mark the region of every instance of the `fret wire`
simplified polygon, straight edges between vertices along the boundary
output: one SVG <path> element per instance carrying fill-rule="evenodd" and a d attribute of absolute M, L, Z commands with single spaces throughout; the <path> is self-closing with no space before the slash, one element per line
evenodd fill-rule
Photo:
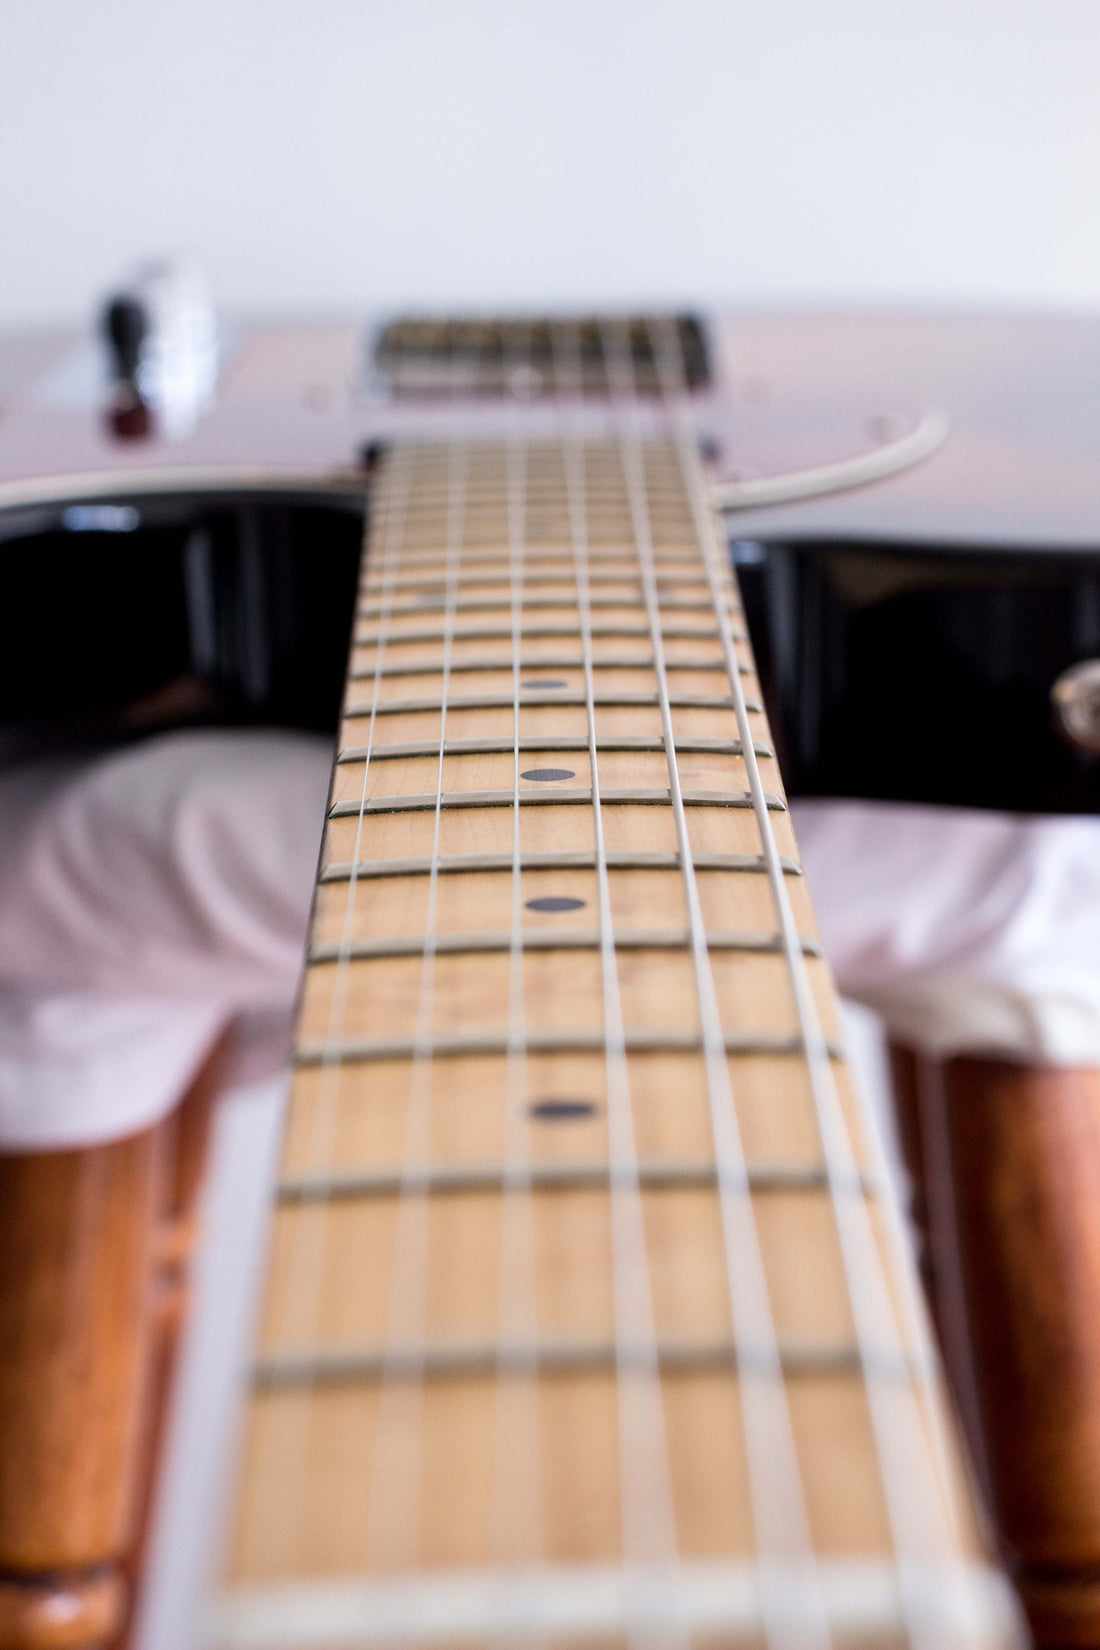
<path fill-rule="evenodd" d="M 479 515 L 487 513 L 495 521 L 507 500 L 506 480 L 478 480 L 475 476 L 469 489 L 468 520 L 476 523 Z M 587 491 L 591 514 L 598 514 L 601 508 L 618 504 L 621 494 L 617 481 L 592 473 Z M 425 478 L 418 490 L 412 514 L 425 513 L 438 517 L 447 497 L 445 488 Z M 537 475 L 528 482 L 532 508 L 536 511 L 548 503 L 559 504 L 560 500 L 553 481 L 539 479 Z M 654 491 L 658 500 L 680 519 L 684 519 L 683 493 L 671 485 Z M 430 440 L 414 443 L 423 458 L 430 458 L 434 447 L 438 456 L 439 447 Z M 505 407 L 513 413 L 517 410 L 514 403 L 505 402 Z"/>
<path fill-rule="evenodd" d="M 558 1343 L 522 1340 L 503 1342 L 499 1339 L 488 1344 L 413 1344 L 392 1352 L 372 1347 L 273 1353 L 259 1357 L 252 1370 L 253 1385 L 260 1389 L 326 1382 L 408 1382 L 419 1386 L 427 1379 L 455 1380 L 495 1374 L 501 1391 L 518 1377 L 533 1381 L 539 1373 L 580 1374 L 597 1370 L 620 1371 L 633 1368 L 648 1375 L 651 1358 L 659 1375 L 719 1370 L 737 1374 L 743 1384 L 759 1374 L 770 1378 L 777 1356 L 781 1376 L 841 1375 L 867 1378 L 875 1382 L 908 1382 L 921 1370 L 918 1357 L 886 1347 L 872 1352 L 869 1378 L 859 1344 L 759 1346 L 741 1340 L 669 1343 L 625 1343 L 620 1340 Z M 805 1587 L 805 1576 L 788 1560 L 787 1574 L 797 1573 L 800 1586 Z M 790 1642 L 800 1650 L 807 1642 L 804 1633 Z"/>
<path fill-rule="evenodd" d="M 512 612 L 512 602 L 503 598 L 475 597 L 469 600 L 460 600 L 456 605 L 457 612 Z M 555 610 L 572 606 L 573 600 L 566 596 L 526 597 L 520 612 Z M 671 597 L 663 603 L 663 611 L 712 613 L 710 601 Z M 594 609 L 620 610 L 641 607 L 640 601 L 633 593 L 629 596 L 594 598 L 591 604 Z M 431 605 L 421 601 L 413 606 L 397 608 L 390 618 L 410 618 L 436 611 L 434 597 Z M 356 606 L 356 616 L 364 619 L 376 617 L 374 601 L 361 601 Z M 394 631 L 395 639 L 408 639 L 403 632 Z M 747 633 L 741 632 L 740 640 L 748 640 Z M 740 610 L 735 607 L 731 610 L 740 615 Z M 499 634 L 512 634 L 506 630 Z"/>
<path fill-rule="evenodd" d="M 594 837 L 600 925 L 608 1152 L 620 1171 L 611 1183 L 612 1291 L 615 1334 L 622 1560 L 629 1588 L 634 1567 L 647 1567 L 664 1583 L 670 1581 L 676 1613 L 659 1639 L 664 1650 L 689 1650 L 677 1576 L 679 1552 L 638 1167 L 627 1056 L 628 1042 L 622 1016 L 598 767 L 592 651 L 593 635 L 587 578 L 588 539 L 585 450 L 582 440 L 561 440 L 574 562 L 583 655 Z M 627 1641 L 632 1650 L 644 1650 L 653 1637 L 645 1599 L 640 1595 L 633 1610 L 628 1608 Z M 558 385 L 562 366 L 576 384 L 572 334 L 563 325 L 555 338 L 554 375 Z M 636 1366 L 625 1350 L 636 1343 L 644 1353 Z"/>
<path fill-rule="evenodd" d="M 519 1573 L 498 1567 L 475 1565 L 464 1571 L 431 1571 L 372 1579 L 349 1586 L 341 1576 L 251 1581 L 224 1600 L 216 1616 L 216 1643 L 223 1650 L 289 1650 L 288 1619 L 298 1624 L 292 1650 L 332 1650 L 335 1645 L 365 1650 L 452 1650 L 456 1645 L 515 1650 L 530 1643 L 532 1630 L 547 1633 L 557 1650 L 569 1644 L 609 1647 L 621 1644 L 624 1629 L 621 1567 L 611 1560 L 557 1562 Z M 761 1627 L 757 1569 L 751 1558 L 686 1558 L 681 1569 L 685 1617 L 700 1646 L 757 1646 Z M 830 1553 L 819 1561 L 830 1626 L 842 1646 L 896 1646 L 904 1624 L 899 1617 L 890 1559 L 873 1554 L 856 1563 Z M 941 1627 L 940 1641 L 946 1650 L 968 1645 L 1020 1645 L 1015 1613 L 1004 1577 L 979 1560 L 969 1559 L 965 1570 L 973 1607 L 966 1616 L 955 1611 L 942 1589 L 943 1565 L 928 1571 L 920 1580 Z M 504 1611 L 512 1634 L 505 1645 L 496 1637 Z M 800 1577 L 779 1573 L 776 1584 L 794 1589 Z"/>
<path fill-rule="evenodd" d="M 302 1175 L 280 1181 L 274 1189 L 278 1201 L 289 1204 L 393 1197 L 404 1186 L 422 1196 L 500 1191 L 509 1181 L 511 1171 L 507 1162 L 500 1164 L 423 1165 L 417 1175 L 403 1182 L 401 1169 L 358 1170 Z M 605 1187 L 619 1169 L 607 1160 L 552 1162 L 530 1164 L 529 1183 L 533 1190 L 567 1190 Z M 825 1165 L 756 1162 L 746 1165 L 750 1186 L 755 1193 L 818 1192 L 829 1190 Z M 693 1188 L 706 1189 L 717 1186 L 719 1166 L 712 1161 L 638 1160 L 638 1184 L 647 1189 Z M 888 1182 L 886 1170 L 860 1173 L 860 1188 L 864 1194 L 880 1197 Z"/>
<path fill-rule="evenodd" d="M 647 626 L 625 623 L 619 624 L 603 624 L 593 627 L 593 639 L 638 639 L 648 635 Z M 569 639 L 576 635 L 576 626 L 561 624 L 535 624 L 523 626 L 521 640 L 536 638 L 553 639 Z M 512 639 L 510 627 L 484 626 L 457 630 L 452 640 L 459 642 Z M 664 628 L 663 634 L 666 639 L 717 642 L 720 638 L 717 629 L 671 625 Z M 440 632 L 426 630 L 414 632 L 392 632 L 390 646 L 422 645 L 440 642 L 444 639 Z M 357 630 L 354 635 L 354 644 L 358 649 L 376 645 L 377 637 Z"/>
<path fill-rule="evenodd" d="M 334 1057 L 349 1063 L 413 1058 L 416 1047 L 414 1039 L 402 1036 L 385 1038 L 363 1037 L 345 1038 L 341 1043 L 300 1043 L 292 1059 L 299 1068 L 320 1064 L 327 1049 Z M 507 1054 L 507 1031 L 487 1030 L 470 1033 L 437 1033 L 430 1046 L 433 1056 L 452 1058 Z M 632 1053 L 682 1052 L 695 1053 L 703 1049 L 702 1039 L 693 1031 L 675 1031 L 640 1028 L 625 1032 L 626 1050 Z M 527 1034 L 528 1053 L 572 1053 L 603 1052 L 604 1044 L 601 1032 L 584 1030 L 553 1030 Z M 726 1054 L 804 1055 L 804 1043 L 801 1036 L 765 1033 L 725 1032 L 724 1038 Z M 825 1044 L 831 1058 L 843 1058 L 841 1043 L 829 1041 Z"/>
<path fill-rule="evenodd" d="M 525 753 L 553 751 L 583 751 L 588 749 L 585 735 L 526 735 L 519 741 L 518 750 Z M 444 754 L 451 756 L 504 754 L 513 751 L 513 741 L 505 737 L 486 739 L 461 739 L 449 741 Z M 663 743 L 657 738 L 645 735 L 608 735 L 601 739 L 600 748 L 606 751 L 663 753 Z M 686 738 L 677 746 L 680 753 L 742 755 L 741 741 L 715 738 Z M 436 754 L 436 742 L 423 742 L 378 746 L 373 752 L 373 762 L 417 758 Z M 336 757 L 337 764 L 345 765 L 363 760 L 365 747 L 348 747 Z M 755 741 L 756 754 L 770 759 L 774 754 L 772 748 L 760 741 Z"/>
<path fill-rule="evenodd" d="M 551 600 L 526 605 L 523 612 L 538 615 L 521 624 L 520 639 L 575 638 L 576 626 L 562 610 L 573 606 L 576 598 Z M 604 605 L 619 615 L 594 625 L 594 639 L 640 638 L 648 634 L 646 626 L 635 618 L 635 610 L 644 614 L 644 605 L 634 600 L 617 599 Z M 490 620 L 480 625 L 466 625 L 456 631 L 455 641 L 484 640 L 512 640 L 511 625 L 495 624 Z M 715 629 L 688 621 L 683 624 L 667 624 L 663 633 L 668 640 L 682 639 L 715 641 L 719 639 Z M 419 644 L 439 640 L 438 633 L 429 627 L 398 629 L 391 624 L 390 639 L 395 644 Z M 377 621 L 378 611 L 359 611 L 356 616 L 355 643 L 356 647 L 368 647 L 374 644 L 369 626 Z M 392 617 L 399 620 L 422 621 L 440 611 L 433 599 L 433 605 L 401 609 Z M 498 610 L 510 613 L 510 604 L 503 602 L 484 602 L 476 599 L 459 607 L 460 612 L 481 614 Z M 709 604 L 697 603 L 687 607 L 680 605 L 673 611 L 710 611 Z M 735 641 L 748 643 L 748 633 L 742 628 L 734 628 Z M 539 614 L 540 609 L 557 617 L 544 620 Z"/>
<path fill-rule="evenodd" d="M 471 536 L 482 545 L 480 557 L 494 556 L 497 561 L 506 560 L 505 537 L 501 532 L 501 518 L 505 507 L 503 495 L 491 499 L 483 498 L 481 508 L 472 508 L 469 516 Z M 610 556 L 628 557 L 627 534 L 621 530 L 622 505 L 621 494 L 614 486 L 599 509 L 593 512 L 594 524 L 603 531 L 593 541 L 598 559 Z M 678 504 L 673 510 L 659 510 L 662 528 L 662 556 L 675 555 L 682 549 L 686 558 L 693 543 L 690 521 Z M 552 522 L 544 520 L 539 531 L 529 535 L 530 547 L 536 557 L 562 557 L 566 544 L 566 532 L 560 519 Z M 424 507 L 422 502 L 413 514 L 409 537 L 410 557 L 415 556 L 425 539 L 431 540 L 442 519 L 440 511 Z M 592 444 L 598 460 L 600 448 L 606 449 L 610 436 L 594 436 Z M 489 436 L 484 446 L 499 438 L 499 426 Z"/>
<path fill-rule="evenodd" d="M 442 810 L 487 809 L 512 806 L 511 790 L 444 792 L 437 804 Z M 552 791 L 526 790 L 518 792 L 520 806 L 583 807 L 592 800 L 591 787 L 565 787 Z M 368 798 L 363 811 L 369 815 L 435 811 L 437 803 L 430 793 Z M 752 792 L 693 790 L 683 793 L 688 806 L 747 810 L 753 807 Z M 669 803 L 669 792 L 657 787 L 616 788 L 603 791 L 604 803 L 644 806 L 663 806 Z M 358 817 L 359 807 L 355 802 L 335 802 L 329 809 L 329 818 Z M 781 796 L 767 793 L 767 807 L 773 811 L 786 812 L 786 806 Z"/>
<path fill-rule="evenodd" d="M 750 1500 L 761 1578 L 761 1602 L 766 1641 L 776 1650 L 798 1643 L 801 1650 L 828 1650 L 830 1635 L 815 1566 L 815 1557 L 757 1225 L 726 1054 L 726 1042 L 710 962 L 678 768 L 665 668 L 659 600 L 651 566 L 652 546 L 643 451 L 637 432 L 630 360 L 614 327 L 606 328 L 604 347 L 612 393 L 625 403 L 619 442 L 647 605 L 690 930 L 715 1154 L 720 1163 L 719 1202 L 725 1250 L 725 1268 L 735 1346 L 746 1339 L 762 1348 L 767 1358 L 757 1369 L 742 1369 L 740 1387 Z M 797 1594 L 774 1584 L 775 1567 L 794 1565 L 803 1580 Z M 722 593 L 712 585 L 711 592 L 718 618 Z"/>
<path fill-rule="evenodd" d="M 452 675 L 471 674 L 493 671 L 511 673 L 513 659 L 509 656 L 452 660 Z M 652 656 L 613 655 L 592 659 L 592 671 L 644 671 L 652 669 Z M 521 655 L 521 671 L 546 668 L 583 670 L 583 659 L 574 655 L 541 654 L 525 656 Z M 724 659 L 717 662 L 665 658 L 668 671 L 706 672 L 724 675 Z M 384 673 L 386 679 L 437 673 L 440 667 L 413 661 L 388 664 Z M 373 679 L 373 668 L 358 667 L 349 673 L 351 679 Z M 597 693 L 596 704 L 618 702 Z M 761 714 L 764 708 L 759 702 L 748 707 Z M 755 674 L 753 666 L 745 665 L 741 674 Z M 551 703 L 541 698 L 528 702 Z M 553 704 L 564 702 L 555 696 Z M 675 709 L 676 695 L 672 701 Z"/>
<path fill-rule="evenodd" d="M 437 935 L 436 954 L 469 955 L 509 952 L 516 948 L 522 953 L 553 950 L 598 950 L 602 941 L 598 930 L 561 928 L 520 931 L 514 937 L 510 931 L 479 931 Z M 351 959 L 380 959 L 420 955 L 423 940 L 415 936 L 393 936 L 378 940 L 354 939 L 345 951 L 338 942 L 314 944 L 309 951 L 309 961 L 318 965 Z M 692 943 L 689 930 L 617 930 L 616 943 L 617 950 L 688 950 Z M 783 952 L 782 934 L 717 931 L 711 930 L 706 937 L 711 951 Z M 804 955 L 822 957 L 821 943 L 808 937 L 801 940 Z"/>
<path fill-rule="evenodd" d="M 496 483 L 470 489 L 467 515 L 469 523 L 476 525 L 480 517 L 487 517 L 494 525 L 506 503 L 506 484 L 500 487 Z M 597 515 L 602 508 L 618 519 L 621 494 L 615 482 L 605 483 L 594 478 L 588 490 L 590 514 Z M 409 516 L 414 523 L 418 516 L 426 517 L 433 526 L 438 520 L 446 499 L 444 490 L 434 495 L 430 484 L 425 482 L 410 507 Z M 671 487 L 663 496 L 655 489 L 654 502 L 668 505 L 668 511 L 683 527 L 689 520 L 683 506 L 683 494 L 675 487 Z M 545 496 L 543 502 L 559 503 L 552 481 L 535 485 Z M 532 495 L 537 509 L 539 503 L 537 490 Z M 419 450 L 424 453 L 424 443 Z"/>
<path fill-rule="evenodd" d="M 374 714 L 378 717 L 422 711 L 434 712 L 442 708 L 442 699 L 418 699 L 382 702 L 377 707 L 350 705 L 343 710 L 344 720 L 360 719 Z M 639 707 L 652 708 L 659 704 L 656 694 L 620 692 L 595 696 L 595 708 Z M 712 709 L 729 710 L 735 708 L 732 699 L 718 695 L 672 695 L 669 702 L 672 709 Z M 449 697 L 450 709 L 511 709 L 512 698 L 499 695 L 466 695 Z M 585 705 L 583 696 L 556 694 L 552 704 L 575 708 Z M 522 665 L 521 669 L 542 668 L 582 668 L 580 663 L 554 667 L 547 661 L 531 661 Z M 526 707 L 551 703 L 543 696 L 525 694 L 520 701 Z M 475 670 L 511 670 L 510 663 L 476 664 Z M 418 667 L 414 670 L 392 672 L 396 675 L 438 674 L 438 667 L 433 666 L 429 671 Z M 752 700 L 747 708 L 762 713 L 763 706 Z M 352 679 L 362 679 L 372 672 L 352 672 Z M 640 668 L 635 666 L 624 667 L 615 662 L 607 668 Z M 652 661 L 647 661 L 645 668 L 652 668 Z"/>
<path fill-rule="evenodd" d="M 429 858 L 411 858 L 350 863 L 333 862 L 321 871 L 319 879 L 322 883 L 348 880 L 354 870 L 360 878 L 383 878 L 428 875 L 433 861 Z M 663 851 L 633 852 L 609 851 L 606 858 L 610 870 L 680 869 L 678 854 Z M 459 875 L 487 871 L 505 871 L 511 868 L 511 855 L 488 854 L 480 855 L 440 856 L 438 873 Z M 582 850 L 573 852 L 533 852 L 523 855 L 523 868 L 530 870 L 595 869 L 595 854 Z M 763 856 L 696 852 L 695 860 L 696 869 L 767 874 L 767 864 Z M 803 877 L 802 867 L 794 860 L 784 856 L 781 862 L 785 875 Z"/>
<path fill-rule="evenodd" d="M 395 586 L 395 594 L 400 595 L 409 592 L 429 590 L 434 592 L 438 586 L 438 578 L 430 574 L 399 579 Z M 534 584 L 560 585 L 569 590 L 575 590 L 575 580 L 572 573 L 527 573 L 524 578 L 527 586 Z M 486 588 L 499 588 L 508 584 L 507 578 L 492 574 L 463 574 L 461 589 Z M 706 579 L 701 575 L 684 572 L 658 579 L 659 584 L 670 582 L 678 586 L 695 587 L 706 590 Z M 591 573 L 590 585 L 610 584 L 628 586 L 632 592 L 636 589 L 636 581 L 628 574 L 603 574 Z M 367 598 L 375 599 L 372 585 L 368 577 L 358 585 L 361 602 Z M 594 598 L 593 606 L 607 605 L 611 598 Z M 699 603 L 700 610 L 711 611 L 709 601 Z M 527 597 L 524 606 L 530 606 L 533 598 Z M 741 611 L 736 603 L 732 611 Z"/>
<path fill-rule="evenodd" d="M 885 1324 L 888 1344 L 901 1342 L 865 1201 L 844 1195 L 853 1183 L 857 1166 L 826 1049 L 826 1040 L 797 938 L 797 931 L 754 753 L 746 751 L 746 764 L 771 885 L 784 939 L 787 965 L 804 1042 L 811 1091 L 830 1184 L 834 1214 L 858 1346 L 868 1360 Z M 918 1572 L 939 1546 L 922 1515 L 923 1497 L 912 1493 L 921 1480 L 922 1430 L 914 1394 L 890 1393 L 867 1381 L 867 1398 L 893 1543 L 903 1616 L 911 1650 L 936 1650 L 936 1629 L 919 1588 Z M 744 740 L 748 725 L 732 636 L 721 603 L 720 552 L 700 470 L 697 448 L 683 425 L 676 435 L 680 466 L 695 513 L 698 536 L 715 603 L 731 689 L 738 704 L 738 723 Z M 663 370 L 675 384 L 680 363 L 667 337 L 662 350 Z"/>
<path fill-rule="evenodd" d="M 572 567 L 568 551 L 547 556 L 533 557 L 529 554 L 525 559 L 529 573 L 535 573 L 543 567 Z M 495 567 L 508 565 L 508 553 L 482 552 L 464 559 L 464 571 L 485 566 Z M 636 560 L 628 548 L 620 553 L 603 551 L 592 565 L 603 567 L 636 567 Z M 698 569 L 698 556 L 690 552 L 673 555 L 666 551 L 661 554 L 657 567 Z M 421 553 L 405 553 L 402 557 L 402 568 L 421 566 L 436 568 L 438 564 L 438 552 L 429 550 Z"/>

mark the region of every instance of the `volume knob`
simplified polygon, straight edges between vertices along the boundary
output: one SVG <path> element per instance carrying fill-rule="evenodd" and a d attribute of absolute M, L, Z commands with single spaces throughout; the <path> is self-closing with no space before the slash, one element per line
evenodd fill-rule
<path fill-rule="evenodd" d="M 131 295 L 119 295 L 109 301 L 103 312 L 103 331 L 111 351 L 114 379 L 118 382 L 135 385 L 141 361 L 142 347 L 149 331 L 148 319 L 144 306 Z"/>
<path fill-rule="evenodd" d="M 158 434 L 173 440 L 188 437 L 213 400 L 218 374 L 217 322 L 205 282 L 200 272 L 186 261 L 148 264 L 137 271 L 131 283 L 112 297 L 103 312 L 103 328 L 112 358 L 116 405 L 145 407 L 147 419 L 155 419 Z"/>
<path fill-rule="evenodd" d="M 142 391 L 142 365 L 144 349 L 149 330 L 149 321 L 144 305 L 130 294 L 118 294 L 106 304 L 102 317 L 102 329 L 111 358 L 112 391 L 106 414 L 107 427 L 115 438 L 123 441 L 142 440 L 152 433 L 150 410 Z"/>

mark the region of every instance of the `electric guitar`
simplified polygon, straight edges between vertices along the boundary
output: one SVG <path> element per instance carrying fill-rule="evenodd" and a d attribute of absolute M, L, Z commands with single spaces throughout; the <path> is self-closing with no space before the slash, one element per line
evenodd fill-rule
<path fill-rule="evenodd" d="M 672 317 L 389 323 L 366 338 L 354 327 L 259 329 L 239 334 L 215 400 L 173 425 L 169 395 L 141 383 L 139 344 L 115 316 L 117 381 L 111 405 L 64 404 L 66 353 L 38 350 L 0 437 L 0 525 L 12 549 L 37 536 L 75 569 L 102 548 L 94 600 L 134 575 L 133 547 L 159 533 L 167 554 L 147 578 L 147 612 L 186 613 L 171 663 L 126 657 L 101 689 L 103 714 L 169 675 L 201 682 L 223 720 L 340 724 L 262 1315 L 214 1642 L 224 1650 L 451 1645 L 995 1646 L 1016 1642 L 1014 1608 L 979 1534 L 875 1126 L 849 1077 L 724 524 L 729 512 L 782 725 L 775 730 L 799 789 L 843 789 L 845 687 L 821 713 L 822 662 L 801 655 L 774 618 L 776 581 L 858 617 L 892 576 L 901 598 L 960 577 L 950 548 L 965 535 L 1034 579 L 1025 548 L 1056 543 L 1067 588 L 1080 585 L 1091 507 L 1050 469 L 1012 488 L 1012 429 L 990 429 L 948 393 L 997 342 L 941 323 L 722 322 Z M 1079 806 L 1094 778 L 1067 750 L 1053 806 Z M 24 645 L 4 682 L 9 705 L 36 697 L 36 667 Z M 78 637 L 48 686 L 58 704 L 83 667 Z M 883 574 L 883 540 L 905 536 L 909 555 Z"/>

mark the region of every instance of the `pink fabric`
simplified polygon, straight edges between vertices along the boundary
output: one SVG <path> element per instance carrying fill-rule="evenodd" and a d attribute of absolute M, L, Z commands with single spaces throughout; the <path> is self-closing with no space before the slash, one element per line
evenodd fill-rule
<path fill-rule="evenodd" d="M 171 1108 L 222 1027 L 236 1025 L 242 1072 L 255 1076 L 284 1059 L 300 972 L 331 762 L 327 740 L 284 732 L 216 730 L 165 734 L 94 758 L 70 756 L 19 764 L 0 777 L 0 1145 L 27 1147 L 90 1143 L 146 1127 Z"/>

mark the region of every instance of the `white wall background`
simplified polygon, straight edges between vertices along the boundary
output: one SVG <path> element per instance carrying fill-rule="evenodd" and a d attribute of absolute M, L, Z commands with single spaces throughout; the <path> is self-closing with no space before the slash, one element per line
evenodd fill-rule
<path fill-rule="evenodd" d="M 6 0 L 0 20 L 0 324 L 80 315 L 135 257 L 179 248 L 201 256 L 224 303 L 274 310 L 439 301 L 528 302 L 710 295 L 757 301 L 950 301 L 1082 306 L 1100 302 L 1100 4 L 1089 0 L 469 0 Z"/>

